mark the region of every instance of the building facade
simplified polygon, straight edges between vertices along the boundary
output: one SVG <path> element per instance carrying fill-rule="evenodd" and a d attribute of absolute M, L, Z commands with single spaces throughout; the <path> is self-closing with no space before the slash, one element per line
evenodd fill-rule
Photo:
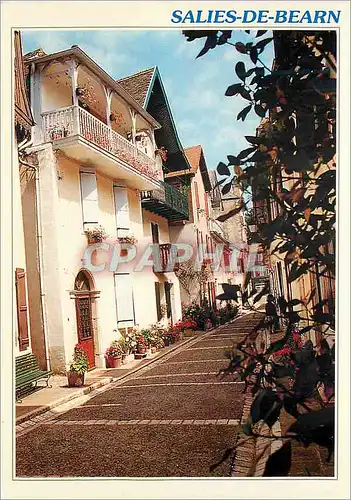
<path fill-rule="evenodd" d="M 335 317 L 335 276 L 329 271 L 324 270 L 323 260 L 330 262 L 334 261 L 335 248 L 331 241 L 315 249 L 316 254 L 321 256 L 313 267 L 308 264 L 308 269 L 295 279 L 288 279 L 295 264 L 303 265 L 305 254 L 309 260 L 314 257 L 303 252 L 290 240 L 290 250 L 274 252 L 278 245 L 283 246 L 283 239 L 276 238 L 264 260 L 269 269 L 271 290 L 276 298 L 283 297 L 288 301 L 299 299 L 302 316 L 307 319 L 300 321 L 300 327 L 309 327 L 318 309 L 321 304 L 321 313 L 326 313 L 331 318 Z M 320 159 L 320 165 L 308 171 L 308 176 L 304 176 L 304 169 L 289 170 L 283 162 L 279 160 L 278 149 L 272 151 L 273 166 L 271 181 L 271 188 L 275 199 L 255 199 L 255 195 L 260 193 L 259 184 L 253 191 L 254 207 L 253 211 L 255 224 L 270 223 L 283 215 L 284 199 L 291 206 L 305 198 L 315 196 L 316 190 L 313 186 L 313 179 L 317 180 L 326 173 L 335 171 L 336 165 L 335 155 L 330 161 L 324 162 Z M 333 143 L 335 131 L 335 119 L 329 119 L 327 128 L 323 131 L 323 141 L 319 140 L 321 118 L 316 107 L 311 111 L 305 111 L 301 105 L 293 117 L 295 134 L 292 140 L 296 148 L 306 149 L 309 143 L 313 153 L 320 146 L 319 142 Z M 275 56 L 273 69 L 283 73 L 298 64 L 295 53 L 291 50 L 292 39 L 313 46 L 313 34 L 309 35 L 298 31 L 292 32 L 275 32 L 274 37 Z M 321 58 L 325 71 L 329 67 L 329 77 L 322 82 L 319 92 L 322 107 L 322 99 L 329 101 L 335 97 L 335 63 L 336 46 L 326 55 L 326 59 Z M 271 137 L 277 114 L 280 109 L 270 109 L 269 116 L 263 120 L 257 130 L 257 136 L 265 138 Z M 301 226 L 305 225 L 321 216 L 320 210 L 311 203 L 298 221 Z M 308 331 L 308 336 L 315 345 L 322 338 L 319 327 Z M 327 333 L 333 337 L 334 333 L 334 326 L 331 322 Z"/>
<path fill-rule="evenodd" d="M 161 247 L 170 243 L 168 219 L 142 207 L 143 193 L 156 192 L 165 200 L 163 160 L 156 143 L 155 132 L 161 125 L 117 82 L 107 74 L 78 47 L 74 48 L 48 55 L 39 50 L 26 55 L 27 78 L 35 123 L 29 157 L 38 174 L 37 178 L 24 177 L 22 183 L 22 202 L 26 207 L 25 232 L 28 241 L 26 259 L 30 265 L 33 287 L 29 295 L 31 314 L 31 327 L 37 339 L 37 356 L 42 365 L 46 348 L 52 372 L 63 372 L 69 364 L 76 342 L 83 344 L 88 352 L 89 368 L 104 367 L 104 351 L 116 336 L 115 329 L 124 332 L 135 325 L 145 327 L 158 321 L 174 322 L 181 318 L 179 282 L 174 272 L 166 273 L 164 267 L 156 269 L 149 257 L 149 244 L 159 243 Z M 186 213 L 173 213 L 173 217 L 186 217 Z"/>
<path fill-rule="evenodd" d="M 14 313 L 13 321 L 14 327 L 14 344 L 16 357 L 32 351 L 32 343 L 28 303 L 28 278 L 26 262 L 24 224 L 22 212 L 21 193 L 21 179 L 29 167 L 25 164 L 23 152 L 26 145 L 30 143 L 33 121 L 25 85 L 21 40 L 20 33 L 15 30 L 14 35 L 14 113 L 14 121 L 15 127 L 13 141 L 13 189 L 12 195 L 13 199 L 13 205 L 12 209 L 13 221 L 13 261 L 14 265 L 13 272 L 14 285 L 13 289 Z"/>

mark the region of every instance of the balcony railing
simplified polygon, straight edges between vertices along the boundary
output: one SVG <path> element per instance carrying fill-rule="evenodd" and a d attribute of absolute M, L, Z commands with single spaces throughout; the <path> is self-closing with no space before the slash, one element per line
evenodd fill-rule
<path fill-rule="evenodd" d="M 156 180 L 160 179 L 160 173 L 156 166 L 155 160 L 151 158 L 123 137 L 88 112 L 84 109 L 77 106 L 69 107 L 47 112 L 42 114 L 44 138 L 45 142 L 52 142 L 74 136 L 81 136 L 87 141 L 107 152 L 116 158 L 129 164 L 140 173 L 145 175 L 150 178 Z"/>
<path fill-rule="evenodd" d="M 172 272 L 178 269 L 179 264 L 174 262 L 176 254 L 176 247 L 173 248 L 174 255 L 172 255 L 172 243 L 167 243 L 165 244 L 159 244 L 155 249 L 154 261 L 155 263 L 153 268 L 155 273 L 156 272 L 162 273 L 167 272 Z"/>
<path fill-rule="evenodd" d="M 160 181 L 160 189 L 149 191 L 142 191 L 141 195 L 142 205 L 145 209 L 162 216 L 170 220 L 189 220 L 189 215 L 188 200 L 187 196 L 165 182 Z"/>

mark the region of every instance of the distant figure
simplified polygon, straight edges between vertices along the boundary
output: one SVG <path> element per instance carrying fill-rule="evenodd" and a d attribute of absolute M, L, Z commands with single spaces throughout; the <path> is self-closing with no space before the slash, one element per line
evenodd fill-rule
<path fill-rule="evenodd" d="M 266 318 L 269 325 L 273 326 L 275 332 L 279 330 L 279 319 L 274 301 L 274 298 L 272 294 L 267 295 L 267 300 L 265 308 Z"/>
<path fill-rule="evenodd" d="M 283 295 L 278 298 L 277 302 L 279 309 L 280 312 L 282 316 L 285 316 L 286 314 L 288 303 L 285 299 Z"/>

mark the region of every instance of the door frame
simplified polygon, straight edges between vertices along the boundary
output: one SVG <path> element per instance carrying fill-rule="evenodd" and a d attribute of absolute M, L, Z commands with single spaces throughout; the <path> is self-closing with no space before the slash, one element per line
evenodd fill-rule
<path fill-rule="evenodd" d="M 80 314 L 78 306 L 79 299 L 84 298 L 89 298 L 89 321 L 91 333 L 91 338 L 93 349 L 93 353 L 92 364 L 89 368 L 89 370 L 96 368 L 96 358 L 95 360 L 97 346 L 96 331 L 94 323 L 94 316 L 96 319 L 96 306 L 95 299 L 99 297 L 100 292 L 95 289 L 95 285 L 93 277 L 91 273 L 86 268 L 81 268 L 75 276 L 74 285 L 74 290 L 70 292 L 71 294 L 71 298 L 75 298 L 75 317 L 77 332 L 77 340 L 79 344 L 82 340 L 84 345 L 84 339 L 81 339 L 81 326 L 79 322 Z M 80 273 L 84 273 L 85 277 L 86 277 L 89 284 L 89 290 L 76 290 L 76 282 L 78 277 Z"/>

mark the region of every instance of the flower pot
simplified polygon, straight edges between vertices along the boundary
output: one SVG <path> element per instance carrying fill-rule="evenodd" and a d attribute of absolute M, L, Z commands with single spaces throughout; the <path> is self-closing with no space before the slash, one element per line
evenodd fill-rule
<path fill-rule="evenodd" d="M 88 237 L 88 244 L 90 245 L 101 242 L 102 241 L 98 238 Z"/>
<path fill-rule="evenodd" d="M 170 343 L 169 339 L 164 339 L 164 346 L 169 346 L 169 342 Z"/>
<path fill-rule="evenodd" d="M 118 368 L 121 364 L 122 360 L 122 356 L 117 357 L 111 356 L 106 356 L 105 361 L 106 359 L 106 368 Z"/>
<path fill-rule="evenodd" d="M 186 337 L 190 337 L 194 336 L 194 330 L 190 329 L 185 329 L 183 333 L 183 336 Z"/>
<path fill-rule="evenodd" d="M 84 385 L 84 379 L 85 373 L 81 373 L 83 374 L 73 371 L 69 371 L 68 373 L 67 371 L 68 386 L 71 387 L 80 387 Z"/>
<path fill-rule="evenodd" d="M 151 349 L 151 353 L 154 354 L 157 352 L 157 348 L 156 347 L 152 347 Z"/>
<path fill-rule="evenodd" d="M 146 347 L 144 346 L 138 346 L 137 349 L 137 353 L 140 354 L 145 354 L 146 352 Z"/>

